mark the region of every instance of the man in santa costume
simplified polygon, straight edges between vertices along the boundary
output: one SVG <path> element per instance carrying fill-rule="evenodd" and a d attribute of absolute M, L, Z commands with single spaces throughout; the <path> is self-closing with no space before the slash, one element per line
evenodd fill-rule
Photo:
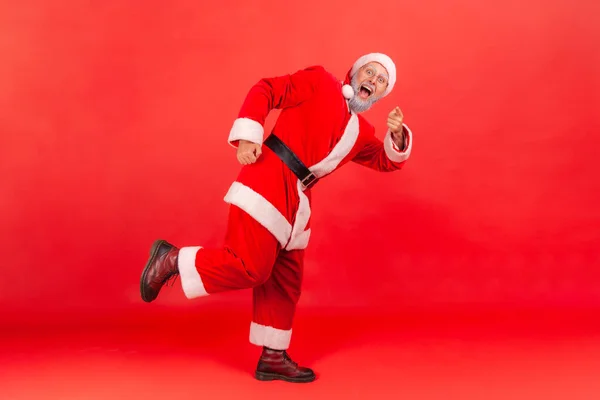
<path fill-rule="evenodd" d="M 230 204 L 227 231 L 224 246 L 220 248 L 204 248 L 200 246 L 177 247 L 163 240 L 156 240 L 150 251 L 150 256 L 141 278 L 141 296 L 146 303 L 155 300 L 162 286 L 171 278 L 180 276 L 183 292 L 190 299 L 232 290 L 252 288 L 253 292 L 253 318 L 250 325 L 249 341 L 263 348 L 255 374 L 258 380 L 284 380 L 290 382 L 309 382 L 315 379 L 314 371 L 294 363 L 286 351 L 290 344 L 294 316 L 301 291 L 304 253 L 310 239 L 311 201 L 313 187 L 341 166 L 351 161 L 372 169 L 385 172 L 401 169 L 412 151 L 412 133 L 404 123 L 401 111 L 397 106 L 388 115 L 386 136 L 381 140 L 376 137 L 374 127 L 360 114 L 392 91 L 396 81 L 396 67 L 389 57 L 379 52 L 361 56 L 351 68 L 342 83 L 321 66 L 310 67 L 289 75 L 262 79 L 251 88 L 231 129 L 228 141 L 237 151 L 237 158 L 243 167 L 224 198 Z M 266 117 L 272 109 L 282 110 L 272 133 L 265 135 L 264 126 Z"/>

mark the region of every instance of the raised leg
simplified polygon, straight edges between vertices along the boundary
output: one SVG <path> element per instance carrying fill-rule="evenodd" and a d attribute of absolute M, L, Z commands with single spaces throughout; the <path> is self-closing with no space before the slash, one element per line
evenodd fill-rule
<path fill-rule="evenodd" d="M 232 204 L 230 211 L 225 244 L 222 248 L 210 249 L 199 246 L 187 246 L 180 249 L 165 241 L 156 241 L 151 250 L 150 256 L 141 278 L 141 296 L 144 301 L 149 302 L 155 300 L 164 284 L 173 276 L 180 275 L 184 295 L 190 299 L 230 290 L 253 288 L 262 285 L 269 277 L 280 250 L 280 245 L 274 236 L 247 213 Z"/>

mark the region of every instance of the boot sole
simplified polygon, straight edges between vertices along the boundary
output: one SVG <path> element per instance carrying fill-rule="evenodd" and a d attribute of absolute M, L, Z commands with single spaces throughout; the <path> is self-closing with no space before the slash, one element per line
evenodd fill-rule
<path fill-rule="evenodd" d="M 273 373 L 269 373 L 256 371 L 255 374 L 255 378 L 260 381 L 269 381 L 280 380 L 292 383 L 309 383 L 314 381 L 316 377 L 315 376 L 304 378 L 298 378 L 286 377 L 282 375 Z"/>
<path fill-rule="evenodd" d="M 152 263 L 153 263 L 159 249 L 162 244 L 167 242 L 164 240 L 156 240 L 153 244 L 150 251 L 150 256 L 146 264 L 141 277 L 140 282 L 140 292 L 142 300 L 146 302 L 151 302 L 157 297 L 151 298 L 145 296 L 145 283 L 146 277 Z"/>

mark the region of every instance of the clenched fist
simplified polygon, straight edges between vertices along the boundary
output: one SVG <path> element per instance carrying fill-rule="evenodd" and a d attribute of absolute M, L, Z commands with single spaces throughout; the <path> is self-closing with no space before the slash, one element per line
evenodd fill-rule
<path fill-rule="evenodd" d="M 247 165 L 255 163 L 262 153 L 260 145 L 249 141 L 244 140 L 240 140 L 238 145 L 237 152 L 237 158 L 241 165 Z"/>

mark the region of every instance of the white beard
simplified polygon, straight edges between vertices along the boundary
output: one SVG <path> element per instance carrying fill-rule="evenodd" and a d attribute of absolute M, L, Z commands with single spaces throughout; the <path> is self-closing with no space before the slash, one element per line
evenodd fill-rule
<path fill-rule="evenodd" d="M 352 79 L 350 84 L 354 91 L 354 95 L 348 102 L 349 107 L 353 112 L 358 113 L 364 112 L 368 110 L 381 98 L 372 96 L 364 100 L 358 97 L 360 86 L 357 80 L 355 75 Z"/>

